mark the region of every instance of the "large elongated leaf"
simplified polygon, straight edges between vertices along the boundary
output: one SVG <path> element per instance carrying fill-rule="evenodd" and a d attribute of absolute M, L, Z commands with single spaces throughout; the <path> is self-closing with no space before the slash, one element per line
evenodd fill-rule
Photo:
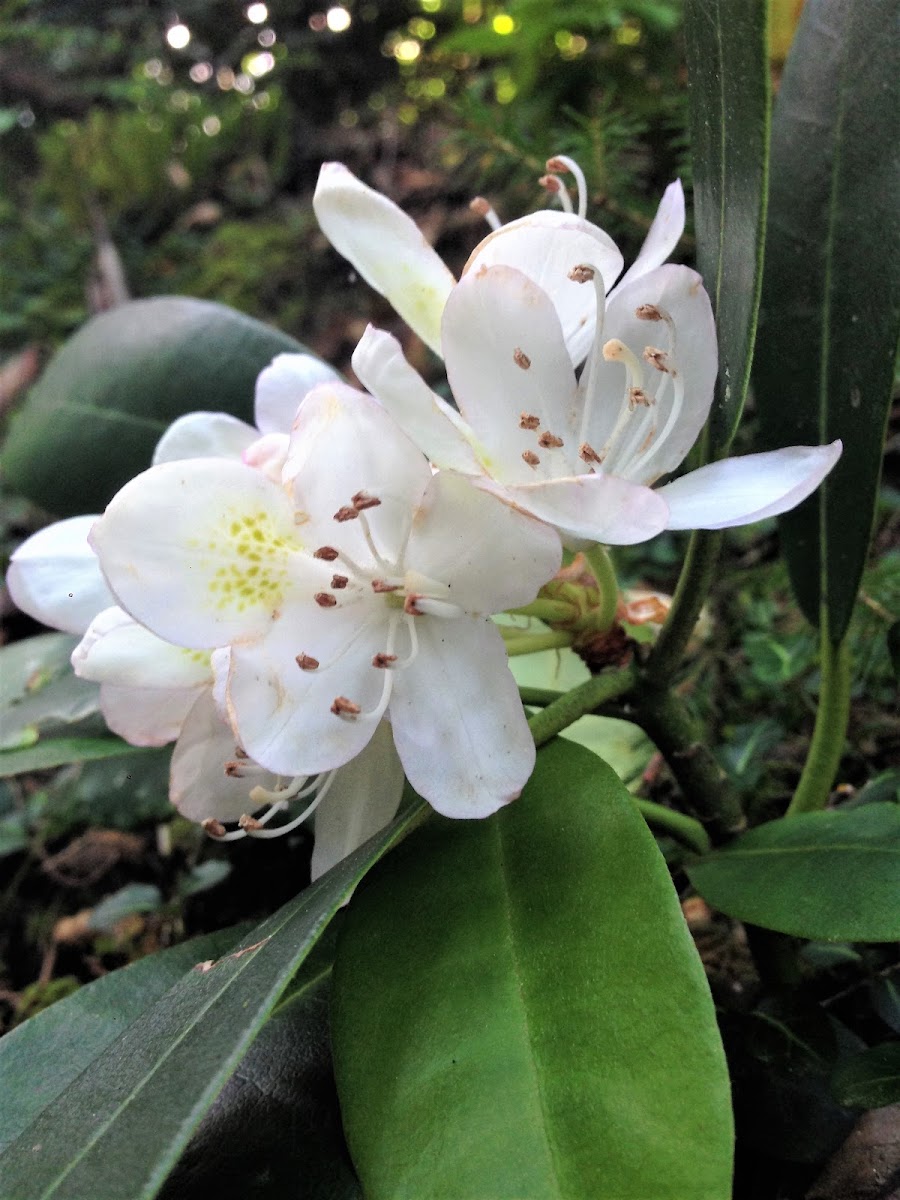
<path fill-rule="evenodd" d="M 138 755 L 142 752 L 120 738 L 109 736 L 105 737 L 55 738 L 42 741 L 34 745 L 14 750 L 0 751 L 0 777 L 7 777 L 27 772 L 41 771 L 69 763 Z"/>
<path fill-rule="evenodd" d="M 900 1042 L 890 1042 L 871 1048 L 841 1064 L 833 1077 L 833 1087 L 841 1102 L 849 1106 L 864 1108 L 874 1108 L 900 1102 Z"/>
<path fill-rule="evenodd" d="M 0 1159 L 0 1194 L 23 1200 L 83 1200 L 90 1195 L 108 1200 L 148 1200 L 156 1194 L 191 1135 L 244 1054 L 292 976 L 314 946 L 326 925 L 371 864 L 423 816 L 424 802 L 416 803 L 392 824 L 253 931 L 235 951 L 219 961 L 200 964 L 135 1021 L 10 1144 Z"/>
<path fill-rule="evenodd" d="M 129 303 L 94 318 L 66 343 L 47 368 L 12 423 L 0 464 L 9 486 L 60 517 L 102 511 L 111 497 L 127 480 L 149 466 L 155 444 L 170 422 L 185 412 L 201 409 L 227 412 L 252 421 L 255 377 L 279 353 L 305 350 L 298 342 L 273 328 L 221 305 L 185 297 L 159 297 Z"/>
<path fill-rule="evenodd" d="M 99 685 L 74 676 L 69 658 L 79 639 L 63 633 L 46 633 L 0 647 L 0 752 L 32 745 L 43 732 L 55 732 L 99 711 Z"/>
<path fill-rule="evenodd" d="M 900 806 L 890 803 L 875 803 L 851 810 L 799 814 L 759 826 L 727 846 L 686 866 L 693 885 L 711 905 L 741 920 L 795 936 L 824 941 L 888 941 L 900 938 Z"/>
<path fill-rule="evenodd" d="M 727 1075 L 706 981 L 662 857 L 623 785 L 609 767 L 581 747 L 558 740 L 541 750 L 534 776 L 520 799 L 484 822 L 437 820 L 408 840 L 358 891 L 339 939 L 332 1020 L 336 1075 L 348 1142 L 368 1200 L 451 1200 L 461 1196 L 511 1200 L 723 1200 L 730 1195 L 731 1124 Z"/>
<path fill-rule="evenodd" d="M 767 17 L 768 4 L 735 0 L 688 0 L 684 13 L 689 80 L 689 106 L 693 156 L 695 218 L 698 266 L 713 300 L 719 340 L 719 376 L 710 425 L 710 447 L 713 452 L 723 452 L 732 440 L 744 406 L 752 359 L 762 273 L 762 257 L 766 213 L 770 95 Z"/>
<path fill-rule="evenodd" d="M 831 641 L 840 642 L 849 621 L 867 552 L 873 518 L 900 316 L 900 257 L 895 253 L 900 227 L 896 200 L 900 178 L 896 114 L 900 109 L 900 73 L 888 44 L 897 13 L 893 0 L 807 0 L 786 68 L 773 118 L 769 225 L 755 388 L 765 440 L 770 445 L 825 443 L 842 438 L 843 458 L 815 495 L 781 520 L 781 538 L 798 600 L 807 618 L 817 625 L 824 604 Z"/>

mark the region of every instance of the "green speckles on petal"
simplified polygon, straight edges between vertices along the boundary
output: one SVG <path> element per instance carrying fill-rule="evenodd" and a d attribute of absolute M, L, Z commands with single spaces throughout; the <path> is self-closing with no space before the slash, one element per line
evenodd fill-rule
<path fill-rule="evenodd" d="M 225 513 L 221 526 L 206 543 L 205 552 L 198 566 L 209 568 L 213 565 L 209 560 L 216 559 L 221 563 L 213 572 L 208 588 L 213 606 L 217 612 L 243 613 L 252 607 L 276 607 L 280 604 L 288 578 L 288 559 L 299 547 L 298 543 L 288 540 L 279 533 L 270 514 L 262 509 L 248 514 Z"/>

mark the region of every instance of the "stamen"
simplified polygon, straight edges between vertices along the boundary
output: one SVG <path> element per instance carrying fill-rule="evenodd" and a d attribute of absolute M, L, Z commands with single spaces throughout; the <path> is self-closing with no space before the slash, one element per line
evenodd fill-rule
<path fill-rule="evenodd" d="M 556 155 L 547 161 L 546 170 L 557 174 L 566 171 L 570 172 L 576 180 L 578 192 L 578 214 L 583 220 L 586 216 L 587 206 L 587 188 L 585 176 L 577 162 L 568 156 L 564 155 Z"/>
<path fill-rule="evenodd" d="M 469 209 L 475 213 L 486 221 L 491 229 L 495 231 L 501 228 L 501 222 L 499 217 L 496 212 L 487 200 L 484 197 L 478 196 L 470 200 Z"/>
<path fill-rule="evenodd" d="M 520 348 L 516 347 L 513 353 L 513 359 L 517 366 L 524 370 L 530 369 L 531 364 L 531 360 Z"/>
<path fill-rule="evenodd" d="M 221 822 L 214 818 L 207 818 L 201 822 L 201 826 L 210 837 L 217 839 L 221 839 L 226 836 L 226 828 Z"/>
<path fill-rule="evenodd" d="M 669 342 L 668 353 L 670 357 L 675 358 L 677 343 L 676 327 L 674 320 L 668 311 L 654 304 L 642 304 L 635 310 L 635 314 L 638 319 L 648 321 L 660 321 L 665 322 L 669 336 Z"/>
<path fill-rule="evenodd" d="M 331 587 L 337 590 L 345 589 L 348 585 L 349 581 L 348 577 L 340 574 L 336 574 L 332 576 Z"/>
<path fill-rule="evenodd" d="M 360 490 L 350 499 L 353 506 L 358 512 L 375 507 L 381 506 L 381 500 L 369 494 L 362 490 Z"/>
<path fill-rule="evenodd" d="M 405 658 L 397 662 L 395 669 L 403 669 L 407 667 L 414 661 L 417 656 L 419 647 L 416 623 L 412 616 L 407 616 L 404 618 L 410 641 L 410 647 L 409 652 Z"/>
<path fill-rule="evenodd" d="M 603 458 L 586 442 L 581 444 L 579 451 L 579 456 L 587 463 L 595 463 L 599 464 L 603 462 Z"/>
<path fill-rule="evenodd" d="M 352 718 L 358 716 L 362 711 L 361 706 L 350 700 L 345 697 L 337 696 L 330 707 L 330 711 L 335 715 L 346 718 Z"/>
<path fill-rule="evenodd" d="M 315 594 L 314 599 L 318 606 L 325 608 L 335 607 L 337 604 L 337 598 L 326 592 L 320 592 Z"/>
<path fill-rule="evenodd" d="M 300 669 L 306 671 L 316 670 L 320 665 L 319 660 L 302 652 L 296 656 L 295 660 Z"/>
<path fill-rule="evenodd" d="M 527 464 L 533 468 L 536 468 L 540 463 L 540 459 L 538 455 L 532 451 L 527 450 L 522 453 L 521 457 Z"/>
<path fill-rule="evenodd" d="M 330 562 L 335 561 L 339 556 L 339 552 L 336 548 L 329 546 L 322 546 L 314 552 L 313 557 Z"/>
<path fill-rule="evenodd" d="M 628 467 L 629 475 L 633 475 L 641 470 L 653 454 L 660 449 L 676 426 L 680 418 L 682 410 L 684 397 L 684 387 L 680 374 L 673 369 L 668 376 L 673 388 L 673 397 L 671 407 L 665 424 L 661 432 L 655 437 L 651 437 L 647 444 L 641 446 L 638 458 Z"/>
<path fill-rule="evenodd" d="M 287 787 L 271 790 L 258 786 L 252 789 L 249 795 L 250 800 L 257 806 L 270 801 L 273 807 L 259 819 L 259 824 L 266 824 L 279 811 L 286 807 L 288 801 L 297 798 L 303 798 L 314 791 L 318 783 L 318 777 L 314 777 L 310 783 L 308 776 L 299 775 L 295 777 Z"/>
<path fill-rule="evenodd" d="M 563 439 L 545 430 L 538 439 L 538 443 L 542 448 L 549 449 L 558 448 L 564 445 Z"/>
<path fill-rule="evenodd" d="M 628 389 L 629 397 L 629 408 L 633 411 L 636 406 L 649 407 L 653 402 L 644 390 L 639 387 L 631 387 Z"/>
<path fill-rule="evenodd" d="M 458 605 L 452 602 L 432 597 L 421 596 L 416 599 L 416 607 L 419 613 L 445 619 L 454 619 L 464 615 L 464 610 Z"/>
<path fill-rule="evenodd" d="M 519 427 L 524 430 L 537 430 L 540 426 L 540 419 L 538 416 L 522 412 L 520 416 Z"/>
<path fill-rule="evenodd" d="M 569 214 L 573 213 L 573 206 L 568 192 L 558 179 L 551 175 L 546 175 L 539 178 L 538 182 L 549 194 L 558 196 L 562 207 L 565 212 Z"/>
<path fill-rule="evenodd" d="M 417 602 L 423 598 L 420 594 L 410 593 L 405 597 L 403 609 L 404 613 L 409 616 L 419 616 L 423 615 L 421 610 L 417 606 Z"/>
<path fill-rule="evenodd" d="M 384 560 L 375 545 L 370 526 L 368 521 L 362 510 L 356 510 L 360 520 L 360 524 L 367 546 L 375 561 L 378 567 L 388 573 L 392 570 L 391 565 Z M 380 505 L 380 500 L 376 502 Z"/>
<path fill-rule="evenodd" d="M 359 518 L 360 511 L 351 505 L 342 507 L 334 514 L 333 519 L 337 522 L 341 523 Z"/>
<path fill-rule="evenodd" d="M 372 666 L 381 669 L 386 669 L 392 666 L 397 660 L 397 656 L 393 654 L 379 653 L 372 658 Z"/>
<path fill-rule="evenodd" d="M 587 265 L 582 264 L 574 267 L 569 271 L 567 277 L 571 280 L 581 284 L 590 282 L 595 278 L 595 269 Z"/>
<path fill-rule="evenodd" d="M 262 822 L 247 814 L 242 814 L 238 821 L 239 828 L 248 832 L 255 831 L 263 827 Z"/>
<path fill-rule="evenodd" d="M 606 295 L 605 284 L 600 270 L 588 264 L 577 264 L 569 273 L 569 278 L 576 282 L 593 284 L 596 301 L 596 327 L 590 352 L 578 383 L 578 393 L 582 401 L 582 417 L 578 440 L 582 443 L 587 442 L 587 434 L 591 423 L 592 413 L 599 389 L 591 386 L 592 381 L 597 375 L 602 352 L 601 338 L 605 319 Z"/>
<path fill-rule="evenodd" d="M 227 761 L 224 765 L 224 773 L 227 777 L 236 778 L 243 778 L 245 773 L 242 764 L 236 761 Z"/>
<path fill-rule="evenodd" d="M 668 373 L 671 369 L 668 364 L 669 356 L 667 352 L 661 350 L 651 346 L 646 346 L 642 354 L 642 358 L 662 373 Z"/>
<path fill-rule="evenodd" d="M 334 770 L 329 773 L 324 783 L 319 788 L 317 780 L 316 785 L 318 792 L 314 800 L 295 818 L 285 825 L 271 829 L 257 830 L 250 833 L 251 837 L 267 839 L 278 837 L 290 832 L 305 821 L 316 809 L 328 793 L 337 772 Z"/>
<path fill-rule="evenodd" d="M 393 584 L 383 580 L 376 579 L 371 581 L 371 585 L 372 589 L 376 594 L 389 593 L 395 592 L 401 589 L 402 584 Z"/>

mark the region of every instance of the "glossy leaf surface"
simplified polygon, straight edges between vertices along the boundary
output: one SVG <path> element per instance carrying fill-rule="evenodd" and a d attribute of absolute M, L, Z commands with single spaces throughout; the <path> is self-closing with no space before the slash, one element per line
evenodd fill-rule
<path fill-rule="evenodd" d="M 773 116 L 769 220 L 755 387 L 765 443 L 772 446 L 843 441 L 843 458 L 813 497 L 780 519 L 781 539 L 797 598 L 808 620 L 818 625 L 824 604 L 831 641 L 841 640 L 849 622 L 869 545 L 900 322 L 900 256 L 892 252 L 900 237 L 900 216 L 896 202 L 900 173 L 894 115 L 900 110 L 900 72 L 886 42 L 897 18 L 893 0 L 808 0 L 788 59 Z"/>
<path fill-rule="evenodd" d="M 432 820 L 367 880 L 354 899 L 338 941 L 333 1014 L 335 1068 L 348 1143 L 366 1195 L 370 1200 L 430 1200 L 490 1196 L 494 1200 L 648 1200 L 725 1200 L 730 1195 L 731 1126 L 727 1075 L 707 984 L 661 855 L 624 787 L 609 767 L 580 747 L 558 739 L 540 751 L 536 770 L 522 797 L 486 821 Z"/>
<path fill-rule="evenodd" d="M 712 906 L 738 919 L 798 937 L 827 941 L 889 941 L 900 938 L 900 806 L 890 803 L 875 803 L 853 809 L 800 814 L 758 826 L 726 847 L 686 865 L 693 885 Z"/>
<path fill-rule="evenodd" d="M 102 511 L 115 492 L 127 481 L 150 465 L 152 452 L 161 434 L 176 417 L 193 410 L 224 411 L 252 422 L 255 379 L 277 353 L 304 351 L 304 347 L 282 332 L 224 306 L 188 297 L 159 297 L 127 303 L 92 319 L 59 350 L 13 420 L 0 462 L 8 486 L 59 517 Z"/>

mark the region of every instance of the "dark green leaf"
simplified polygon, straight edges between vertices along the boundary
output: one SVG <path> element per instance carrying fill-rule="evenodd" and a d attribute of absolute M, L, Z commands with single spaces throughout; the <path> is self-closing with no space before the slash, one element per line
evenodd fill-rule
<path fill-rule="evenodd" d="M 689 109 L 693 152 L 694 198 L 698 266 L 713 301 L 719 340 L 719 376 L 710 425 L 711 450 L 724 451 L 731 442 L 741 416 L 748 385 L 758 309 L 766 215 L 770 81 L 768 50 L 767 4 L 733 0 L 688 0 L 684 13 L 689 80 Z"/>
<path fill-rule="evenodd" d="M 835 1072 L 832 1083 L 835 1094 L 843 1105 L 860 1108 L 875 1108 L 900 1102 L 900 1042 L 892 1042 L 871 1048 L 841 1063 Z"/>
<path fill-rule="evenodd" d="M 188 297 L 160 297 L 128 303 L 92 319 L 56 355 L 14 419 L 0 461 L 8 485 L 60 517 L 102 511 L 115 492 L 132 477 L 149 466 L 154 446 L 167 426 L 182 413 L 200 409 L 223 411 L 252 421 L 255 377 L 279 352 L 300 352 L 305 348 L 285 334 L 224 306 Z"/>
<path fill-rule="evenodd" d="M 178 889 L 179 895 L 184 898 L 212 888 L 218 885 L 231 873 L 231 863 L 225 859 L 210 859 L 194 867 L 188 876 L 180 881 Z"/>
<path fill-rule="evenodd" d="M 873 1008 L 884 1023 L 900 1035 L 900 979 L 884 976 L 880 976 L 871 981 L 869 988 Z"/>
<path fill-rule="evenodd" d="M 83 1200 L 89 1196 L 103 1196 L 103 1200 L 148 1200 L 155 1196 L 190 1137 L 247 1050 L 284 989 L 333 916 L 371 864 L 421 819 L 425 805 L 420 802 L 253 931 L 239 948 L 221 960 L 200 964 L 143 1014 L 17 1136 L 0 1159 L 0 1175 L 5 1193 L 19 1200 Z"/>
<path fill-rule="evenodd" d="M 80 988 L 76 994 L 53 1005 L 0 1039 L 0 1074 L 4 1081 L 4 1102 L 0 1107 L 0 1151 L 4 1150 L 84 1071 L 135 1021 L 199 961 L 226 953 L 247 930 L 246 925 L 191 940 L 142 959 Z"/>
<path fill-rule="evenodd" d="M 818 625 L 824 604 L 831 641 L 841 641 L 849 622 L 866 556 L 874 512 L 900 319 L 900 256 L 890 252 L 900 237 L 900 214 L 897 209 L 898 157 L 883 117 L 900 109 L 900 73 L 882 38 L 887 36 L 897 13 L 892 0 L 807 0 L 785 70 L 773 118 L 769 222 L 755 389 L 766 443 L 775 446 L 843 441 L 843 457 L 816 495 L 781 519 L 781 540 L 799 602 L 808 619 Z"/>
<path fill-rule="evenodd" d="M 141 751 L 123 740 L 112 736 L 99 738 L 51 738 L 25 748 L 0 752 L 0 776 L 7 777 L 28 772 L 42 771 L 70 763 L 140 755 Z"/>
<path fill-rule="evenodd" d="M 62 633 L 48 633 L 16 642 L 0 648 L 0 752 L 32 745 L 41 733 L 63 727 L 97 712 L 99 707 L 99 686 L 74 676 L 70 663 L 70 656 L 79 639 Z"/>
<path fill-rule="evenodd" d="M 158 887 L 151 884 L 134 883 L 126 886 L 106 898 L 92 912 L 89 923 L 90 929 L 101 930 L 108 930 L 124 917 L 134 914 L 158 911 L 162 905 L 162 896 Z"/>
<path fill-rule="evenodd" d="M 332 1070 L 329 1034 L 329 995 L 333 947 L 320 944 L 291 983 L 289 998 L 281 1002 L 205 1117 L 161 1193 L 159 1200 L 248 1200 L 360 1200 L 361 1195 L 344 1142 Z"/>
<path fill-rule="evenodd" d="M 164 820 L 174 815 L 168 795 L 171 747 L 141 749 L 128 747 L 128 752 L 112 758 L 81 762 L 59 772 L 46 791 L 46 804 L 40 811 L 44 837 L 60 836 L 80 825 L 89 824 L 118 829 L 133 829 L 147 822 Z"/>
<path fill-rule="evenodd" d="M 900 621 L 896 621 L 887 630 L 886 638 L 893 671 L 895 676 L 900 680 Z"/>
<path fill-rule="evenodd" d="M 662 858 L 626 790 L 610 768 L 586 750 L 559 739 L 541 750 L 536 771 L 520 799 L 486 821 L 433 820 L 371 876 L 355 896 L 339 939 L 332 1020 L 336 1075 L 349 1145 L 367 1197 L 427 1200 L 466 1196 L 590 1200 L 714 1200 L 730 1196 L 731 1125 L 727 1078 L 707 984 Z"/>
<path fill-rule="evenodd" d="M 886 942 L 900 938 L 900 807 L 890 803 L 877 803 L 847 811 L 814 812 L 772 821 L 750 831 L 726 847 L 686 865 L 690 879 L 702 896 L 713 906 L 732 917 L 797 937 L 826 941 Z"/>

